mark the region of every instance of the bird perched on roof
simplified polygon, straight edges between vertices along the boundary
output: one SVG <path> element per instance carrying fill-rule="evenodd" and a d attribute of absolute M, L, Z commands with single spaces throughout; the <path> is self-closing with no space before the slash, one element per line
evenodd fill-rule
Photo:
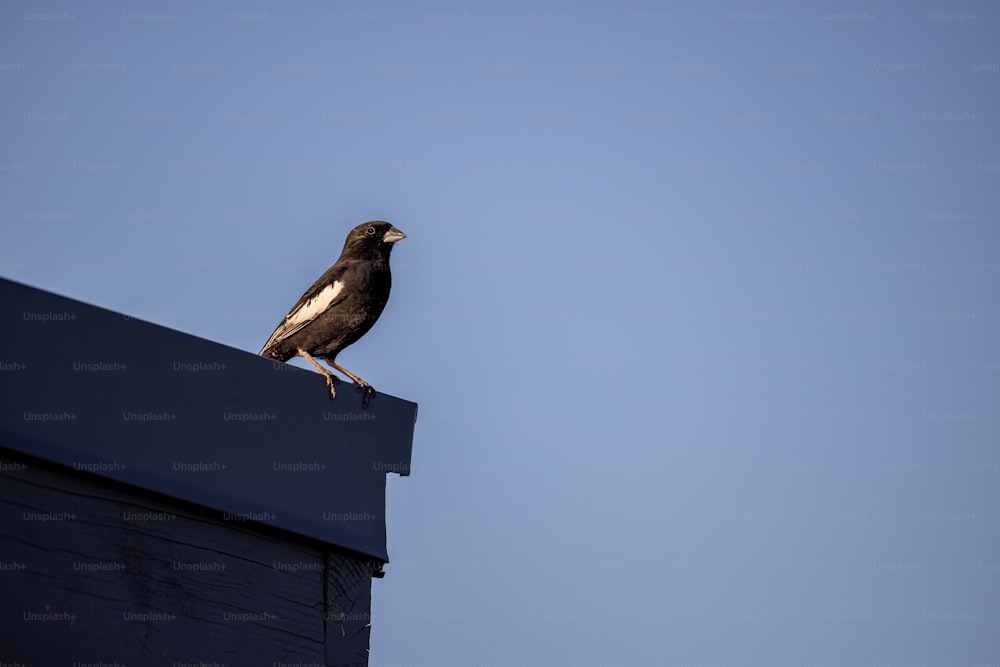
<path fill-rule="evenodd" d="M 371 385 L 336 363 L 337 354 L 368 332 L 380 316 L 389 298 L 391 283 L 389 260 L 394 243 L 407 236 L 386 221 L 372 221 L 356 226 L 348 235 L 339 259 L 306 291 L 273 332 L 259 354 L 283 362 L 295 356 L 302 356 L 324 376 L 332 398 L 336 397 L 336 385 L 340 380 L 317 362 L 316 357 L 323 358 L 333 368 L 350 378 L 364 393 L 364 407 L 375 393 Z"/>

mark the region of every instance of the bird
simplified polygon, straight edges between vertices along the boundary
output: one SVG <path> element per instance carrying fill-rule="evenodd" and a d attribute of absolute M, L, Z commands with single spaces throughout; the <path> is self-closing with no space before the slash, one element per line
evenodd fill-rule
<path fill-rule="evenodd" d="M 363 406 L 367 408 L 369 399 L 376 395 L 370 384 L 336 363 L 336 357 L 343 349 L 356 342 L 370 330 L 385 308 L 391 289 L 390 255 L 395 243 L 405 238 L 405 234 L 386 221 L 370 221 L 357 226 L 348 233 L 341 254 L 335 263 L 321 275 L 293 306 L 268 339 L 260 352 L 261 356 L 284 362 L 296 356 L 302 356 L 324 376 L 331 399 L 335 399 L 339 378 L 318 363 L 317 358 L 323 358 L 328 365 L 350 378 L 363 393 Z"/>

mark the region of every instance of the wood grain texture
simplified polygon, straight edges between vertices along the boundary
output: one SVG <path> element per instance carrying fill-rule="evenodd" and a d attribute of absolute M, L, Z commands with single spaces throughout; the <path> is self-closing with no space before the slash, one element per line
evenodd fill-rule
<path fill-rule="evenodd" d="M 326 659 L 328 665 L 339 667 L 367 666 L 370 642 L 371 604 L 371 564 L 336 553 L 329 553 L 326 586 L 327 609 L 326 614 Z"/>
<path fill-rule="evenodd" d="M 222 513 L 143 493 L 84 473 L 7 453 L 0 458 L 0 663 L 47 665 L 102 662 L 107 664 L 184 666 L 189 665 L 367 665 L 371 563 L 361 557 L 242 521 L 225 519 Z"/>

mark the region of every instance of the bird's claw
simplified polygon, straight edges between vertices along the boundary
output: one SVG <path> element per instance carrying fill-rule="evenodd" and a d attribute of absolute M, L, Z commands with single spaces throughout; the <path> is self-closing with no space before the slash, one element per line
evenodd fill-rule
<path fill-rule="evenodd" d="M 326 384 L 329 390 L 331 399 L 336 399 L 336 387 L 341 382 L 339 378 L 331 374 L 331 375 L 326 376 Z"/>
<path fill-rule="evenodd" d="M 370 399 L 377 395 L 374 389 L 371 385 L 366 384 L 362 385 L 357 385 L 358 390 L 362 392 L 363 396 L 362 399 L 363 409 L 367 409 Z"/>

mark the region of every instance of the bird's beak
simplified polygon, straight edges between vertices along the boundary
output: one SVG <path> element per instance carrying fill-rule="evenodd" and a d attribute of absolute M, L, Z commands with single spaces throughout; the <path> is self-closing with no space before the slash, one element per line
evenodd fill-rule
<path fill-rule="evenodd" d="M 392 227 L 383 235 L 383 242 L 388 243 L 393 243 L 406 238 L 406 235 L 402 232 L 394 227 Z"/>

